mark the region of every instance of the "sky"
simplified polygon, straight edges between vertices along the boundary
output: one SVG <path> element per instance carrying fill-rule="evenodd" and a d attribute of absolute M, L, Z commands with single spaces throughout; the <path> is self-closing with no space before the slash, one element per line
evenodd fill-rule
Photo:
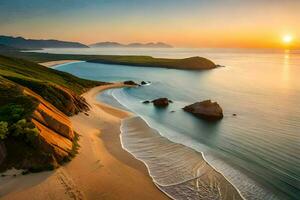
<path fill-rule="evenodd" d="M 173 0 L 0 0 L 0 35 L 22 36 L 26 38 L 43 39 L 55 39 L 80 42 L 86 44 L 90 44 L 105 41 L 114 41 L 123 43 L 138 42 L 165 42 L 177 47 L 223 47 L 246 48 L 300 48 L 300 0 Z M 293 39 L 289 44 L 284 44 L 281 39 L 286 35 L 291 35 Z"/>

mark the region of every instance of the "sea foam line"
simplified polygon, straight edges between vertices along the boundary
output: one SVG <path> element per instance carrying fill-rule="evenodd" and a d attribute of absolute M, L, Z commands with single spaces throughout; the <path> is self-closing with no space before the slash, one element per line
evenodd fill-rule
<path fill-rule="evenodd" d="M 188 196 L 193 199 L 198 199 L 201 195 L 205 198 L 210 197 L 213 199 L 238 199 L 242 196 L 225 177 L 220 173 L 213 169 L 203 158 L 202 154 L 187 146 L 173 142 L 166 138 L 160 135 L 158 131 L 152 128 L 140 117 L 131 117 L 123 120 L 120 128 L 121 132 L 120 136 L 122 147 L 130 153 L 137 159 L 142 161 L 146 165 L 153 182 L 162 190 L 167 193 L 175 199 L 184 199 Z"/>

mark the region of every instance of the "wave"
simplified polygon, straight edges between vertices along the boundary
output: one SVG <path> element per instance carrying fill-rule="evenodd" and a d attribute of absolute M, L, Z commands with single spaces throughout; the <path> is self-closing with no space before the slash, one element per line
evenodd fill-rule
<path fill-rule="evenodd" d="M 200 153 L 184 145 L 172 142 L 166 138 L 161 136 L 156 130 L 151 128 L 141 117 L 133 117 L 122 120 L 120 139 L 123 147 L 125 149 L 137 158 L 145 163 L 154 182 L 160 189 L 173 199 L 241 199 L 241 198 L 238 192 L 220 173 L 215 170 L 205 161 Z"/>

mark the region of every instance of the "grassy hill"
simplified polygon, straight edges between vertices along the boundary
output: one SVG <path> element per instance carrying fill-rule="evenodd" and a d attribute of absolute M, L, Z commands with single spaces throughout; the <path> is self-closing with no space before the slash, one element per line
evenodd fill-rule
<path fill-rule="evenodd" d="M 78 96 L 87 89 L 105 83 L 93 81 L 84 80 L 64 72 L 57 71 L 26 60 L 4 56 L 0 56 L 0 158 L 0 172 L 11 167 L 28 169 L 34 171 L 53 168 L 60 164 L 72 156 L 76 142 L 76 135 L 67 116 L 70 116 L 88 110 L 88 106 L 84 99 Z"/>
<path fill-rule="evenodd" d="M 205 58 L 199 57 L 193 57 L 181 59 L 176 59 L 158 58 L 154 58 L 150 56 L 98 56 L 98 57 L 94 59 L 88 60 L 88 62 L 111 64 L 127 65 L 134 66 L 155 67 L 178 69 L 193 70 L 212 69 L 216 67 L 216 66 L 213 62 Z"/>

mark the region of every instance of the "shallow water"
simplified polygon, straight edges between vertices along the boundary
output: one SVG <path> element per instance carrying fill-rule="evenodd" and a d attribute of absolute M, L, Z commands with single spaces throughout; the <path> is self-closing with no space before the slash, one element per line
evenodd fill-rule
<path fill-rule="evenodd" d="M 108 91 L 100 98 L 111 103 L 112 96 L 129 109 L 141 116 L 164 136 L 173 141 L 184 144 L 204 153 L 205 159 L 235 185 L 247 199 L 299 199 L 300 193 L 300 93 L 300 56 L 299 52 L 263 51 L 219 50 L 188 49 L 150 50 L 118 50 L 110 50 L 109 54 L 139 54 L 163 57 L 184 57 L 197 55 L 209 58 L 219 64 L 225 65 L 227 67 L 202 72 L 154 68 L 149 68 L 86 63 L 75 63 L 58 67 L 59 70 L 66 71 L 81 77 L 102 81 L 141 80 L 152 81 L 151 85 L 143 87 Z M 182 107 L 193 102 L 207 99 L 211 99 L 218 102 L 223 107 L 225 118 L 217 123 L 208 123 L 198 119 L 182 111 Z M 151 105 L 142 104 L 141 101 L 154 99 L 158 97 L 167 97 L 175 101 L 166 109 L 156 109 Z M 98 49 L 94 51 L 102 54 L 104 50 Z M 231 115 L 236 112 L 236 117 Z M 171 114 L 172 110 L 177 111 Z"/>
<path fill-rule="evenodd" d="M 138 117 L 123 119 L 121 127 L 121 139 L 123 148 L 127 150 L 137 158 L 145 163 L 154 182 L 157 186 L 159 188 L 173 199 L 181 200 L 188 199 L 221 199 L 223 200 L 242 199 L 237 191 L 221 174 L 217 172 L 210 166 L 206 162 L 200 152 L 198 152 L 184 145 L 172 142 L 166 138 L 162 136 L 155 130 L 149 127 L 142 118 Z"/>

